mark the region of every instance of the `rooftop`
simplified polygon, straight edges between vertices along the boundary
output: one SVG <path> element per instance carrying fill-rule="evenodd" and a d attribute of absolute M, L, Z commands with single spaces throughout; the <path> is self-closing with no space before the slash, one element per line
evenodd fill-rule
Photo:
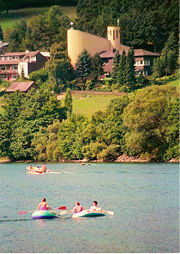
<path fill-rule="evenodd" d="M 160 56 L 160 54 L 158 53 L 151 52 L 146 50 L 140 49 L 135 49 L 134 51 L 134 55 L 135 57 L 142 56 Z M 105 51 L 101 53 L 100 52 L 100 57 L 103 58 L 114 58 L 116 53 L 115 51 L 115 53 L 111 51 Z M 119 52 L 121 56 L 123 51 L 121 50 L 119 50 L 119 51 Z M 127 49 L 125 52 L 126 52 L 126 56 L 128 52 L 127 53 Z"/>
<path fill-rule="evenodd" d="M 26 92 L 34 83 L 34 81 L 30 81 L 28 82 L 14 82 L 9 86 L 11 87 L 7 88 L 6 92 L 10 92 L 19 91 Z"/>

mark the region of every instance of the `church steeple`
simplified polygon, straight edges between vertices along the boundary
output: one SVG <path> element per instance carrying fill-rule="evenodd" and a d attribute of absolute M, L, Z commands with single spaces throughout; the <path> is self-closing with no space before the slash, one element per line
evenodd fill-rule
<path fill-rule="evenodd" d="M 113 52 L 113 49 L 120 49 L 120 27 L 118 26 L 108 26 L 107 29 L 107 37 L 108 39 L 111 43 L 111 49 Z"/>

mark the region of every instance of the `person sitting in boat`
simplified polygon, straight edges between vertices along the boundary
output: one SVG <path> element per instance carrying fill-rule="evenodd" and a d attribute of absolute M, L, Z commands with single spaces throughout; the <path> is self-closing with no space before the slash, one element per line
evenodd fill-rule
<path fill-rule="evenodd" d="M 93 206 L 90 207 L 90 211 L 92 212 L 95 211 L 100 212 L 103 210 L 99 207 L 97 207 L 98 203 L 97 201 L 93 201 Z"/>
<path fill-rule="evenodd" d="M 78 213 L 84 210 L 84 207 L 82 205 L 81 206 L 79 202 L 77 202 L 76 201 L 75 206 L 72 211 L 74 213 Z"/>
<path fill-rule="evenodd" d="M 52 210 L 52 208 L 50 208 L 46 201 L 46 198 L 43 198 L 42 202 L 40 202 L 36 210 Z"/>
<path fill-rule="evenodd" d="M 45 164 L 43 163 L 42 167 L 41 168 L 43 171 L 44 172 L 48 171 L 47 170 L 47 168 Z"/>

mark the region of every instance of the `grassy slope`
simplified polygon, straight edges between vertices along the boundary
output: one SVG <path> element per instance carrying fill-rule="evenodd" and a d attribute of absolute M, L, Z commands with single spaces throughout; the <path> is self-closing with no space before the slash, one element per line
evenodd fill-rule
<path fill-rule="evenodd" d="M 3 30 L 4 31 L 9 28 L 10 28 L 18 21 L 22 18 L 23 18 L 27 19 L 32 17 L 33 16 L 43 14 L 48 11 L 50 7 L 43 7 L 41 8 L 28 8 L 16 10 L 10 10 L 8 16 L 4 11 L 0 16 L 0 24 Z M 69 17 L 73 19 L 76 18 L 76 7 L 66 7 L 62 6 L 61 8 L 63 13 Z"/>
<path fill-rule="evenodd" d="M 168 82 L 167 85 L 170 85 L 178 88 L 180 84 L 180 82 L 179 77 L 178 79 Z"/>
<path fill-rule="evenodd" d="M 83 98 L 82 96 L 78 95 L 73 95 L 73 113 L 79 113 L 88 116 L 90 116 L 94 113 L 100 110 L 103 111 L 105 111 L 111 100 L 118 97 L 115 95 L 95 95 Z M 167 86 L 168 85 L 175 87 L 180 88 L 180 81 L 179 76 L 178 78 L 171 81 L 167 82 Z"/>
<path fill-rule="evenodd" d="M 84 98 L 77 95 L 73 95 L 73 113 L 78 114 L 82 114 L 87 116 L 88 117 L 92 115 L 94 113 L 98 111 L 105 111 L 107 107 L 112 99 L 117 98 L 117 96 L 113 95 L 95 95 L 87 97 Z"/>

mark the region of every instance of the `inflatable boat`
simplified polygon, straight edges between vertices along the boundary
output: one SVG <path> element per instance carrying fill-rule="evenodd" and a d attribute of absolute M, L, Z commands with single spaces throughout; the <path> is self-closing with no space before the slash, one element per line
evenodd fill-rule
<path fill-rule="evenodd" d="M 48 170 L 44 170 L 43 168 L 37 167 L 29 166 L 25 169 L 27 169 L 29 174 L 43 174 L 48 172 Z"/>
<path fill-rule="evenodd" d="M 73 218 L 89 217 L 92 217 L 105 216 L 105 213 L 97 211 L 84 210 L 78 213 L 73 214 L 72 217 Z"/>
<path fill-rule="evenodd" d="M 57 218 L 57 213 L 51 210 L 38 210 L 34 212 L 33 211 L 32 218 L 35 219 L 50 219 Z"/>

